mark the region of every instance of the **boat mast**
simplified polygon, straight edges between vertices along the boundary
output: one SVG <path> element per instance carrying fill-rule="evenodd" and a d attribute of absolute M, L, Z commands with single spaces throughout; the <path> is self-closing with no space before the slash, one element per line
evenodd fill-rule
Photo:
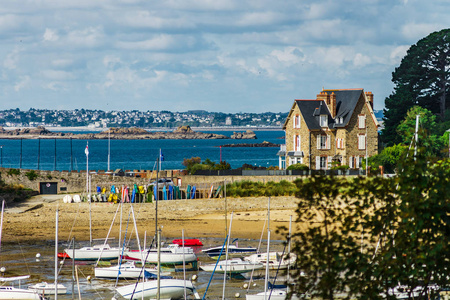
<path fill-rule="evenodd" d="M 56 215 L 55 234 L 55 300 L 57 300 L 58 296 L 58 257 L 57 259 L 58 251 L 58 224 L 59 212 L 57 207 L 56 211 Z"/>

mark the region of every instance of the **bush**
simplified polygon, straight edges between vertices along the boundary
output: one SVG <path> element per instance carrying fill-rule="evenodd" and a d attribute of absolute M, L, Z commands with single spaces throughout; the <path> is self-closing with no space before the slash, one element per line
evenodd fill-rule
<path fill-rule="evenodd" d="M 297 170 L 308 171 L 309 169 L 309 167 L 303 164 L 299 163 L 291 165 L 286 169 L 289 170 Z"/>
<path fill-rule="evenodd" d="M 19 169 L 9 169 L 7 172 L 8 175 L 11 176 L 16 175 L 20 175 L 20 173 L 21 173 Z"/>
<path fill-rule="evenodd" d="M 38 174 L 33 170 L 31 170 L 27 172 L 26 171 L 25 176 L 31 181 L 35 180 L 38 176 Z"/>
<path fill-rule="evenodd" d="M 231 183 L 227 185 L 227 195 L 233 197 L 248 197 L 271 196 L 285 196 L 294 195 L 296 190 L 296 186 L 292 183 L 285 180 L 279 182 L 275 182 L 271 181 L 265 184 L 260 182 L 255 182 L 247 180 L 242 181 L 238 181 Z"/>

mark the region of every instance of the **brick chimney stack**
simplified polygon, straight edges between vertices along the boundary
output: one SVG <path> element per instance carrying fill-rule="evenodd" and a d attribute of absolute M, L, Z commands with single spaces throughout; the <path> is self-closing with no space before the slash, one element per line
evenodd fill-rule
<path fill-rule="evenodd" d="M 336 96 L 334 92 L 332 92 L 329 98 L 330 98 L 329 105 L 327 102 L 332 118 L 335 118 L 336 116 L 336 105 L 337 107 L 336 100 Z"/>
<path fill-rule="evenodd" d="M 370 104 L 373 110 L 374 103 L 373 105 L 373 98 L 374 96 L 372 92 L 365 92 L 366 99 L 367 99 Z"/>

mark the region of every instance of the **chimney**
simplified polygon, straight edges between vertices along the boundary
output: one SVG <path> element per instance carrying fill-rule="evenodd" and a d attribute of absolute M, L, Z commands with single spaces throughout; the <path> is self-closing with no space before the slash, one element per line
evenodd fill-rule
<path fill-rule="evenodd" d="M 373 109 L 373 96 L 372 92 L 366 92 L 365 95 L 367 100 L 370 104 L 372 109 Z"/>
<path fill-rule="evenodd" d="M 334 92 L 332 92 L 329 98 L 330 102 L 328 106 L 329 109 L 331 114 L 332 118 L 335 118 L 336 116 L 336 96 Z"/>
<path fill-rule="evenodd" d="M 325 91 L 321 91 L 317 96 L 317 100 L 320 101 L 325 101 L 325 103 L 328 97 L 328 95 Z"/>

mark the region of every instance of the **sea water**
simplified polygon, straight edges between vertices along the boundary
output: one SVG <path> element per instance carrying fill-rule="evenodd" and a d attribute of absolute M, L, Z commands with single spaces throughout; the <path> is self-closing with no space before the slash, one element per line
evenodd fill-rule
<path fill-rule="evenodd" d="M 255 131 L 257 140 L 212 139 L 188 140 L 111 140 L 108 148 L 108 139 L 97 140 L 59 139 L 0 139 L 0 163 L 2 167 L 7 168 L 37 169 L 44 170 L 86 170 L 87 158 L 85 152 L 86 146 L 89 145 L 88 166 L 89 170 L 107 170 L 108 162 L 108 151 L 110 155 L 110 169 L 135 170 L 156 170 L 156 163 L 160 150 L 164 159 L 161 163 L 161 170 L 171 170 L 184 169 L 183 160 L 199 156 L 203 161 L 208 158 L 217 163 L 222 159 L 230 164 L 232 168 L 237 168 L 245 164 L 265 167 L 278 166 L 278 147 L 219 147 L 225 144 L 252 143 L 261 143 L 265 141 L 277 144 L 284 144 L 284 131 Z M 211 131 L 211 132 L 228 136 L 232 135 L 233 131 Z"/>

